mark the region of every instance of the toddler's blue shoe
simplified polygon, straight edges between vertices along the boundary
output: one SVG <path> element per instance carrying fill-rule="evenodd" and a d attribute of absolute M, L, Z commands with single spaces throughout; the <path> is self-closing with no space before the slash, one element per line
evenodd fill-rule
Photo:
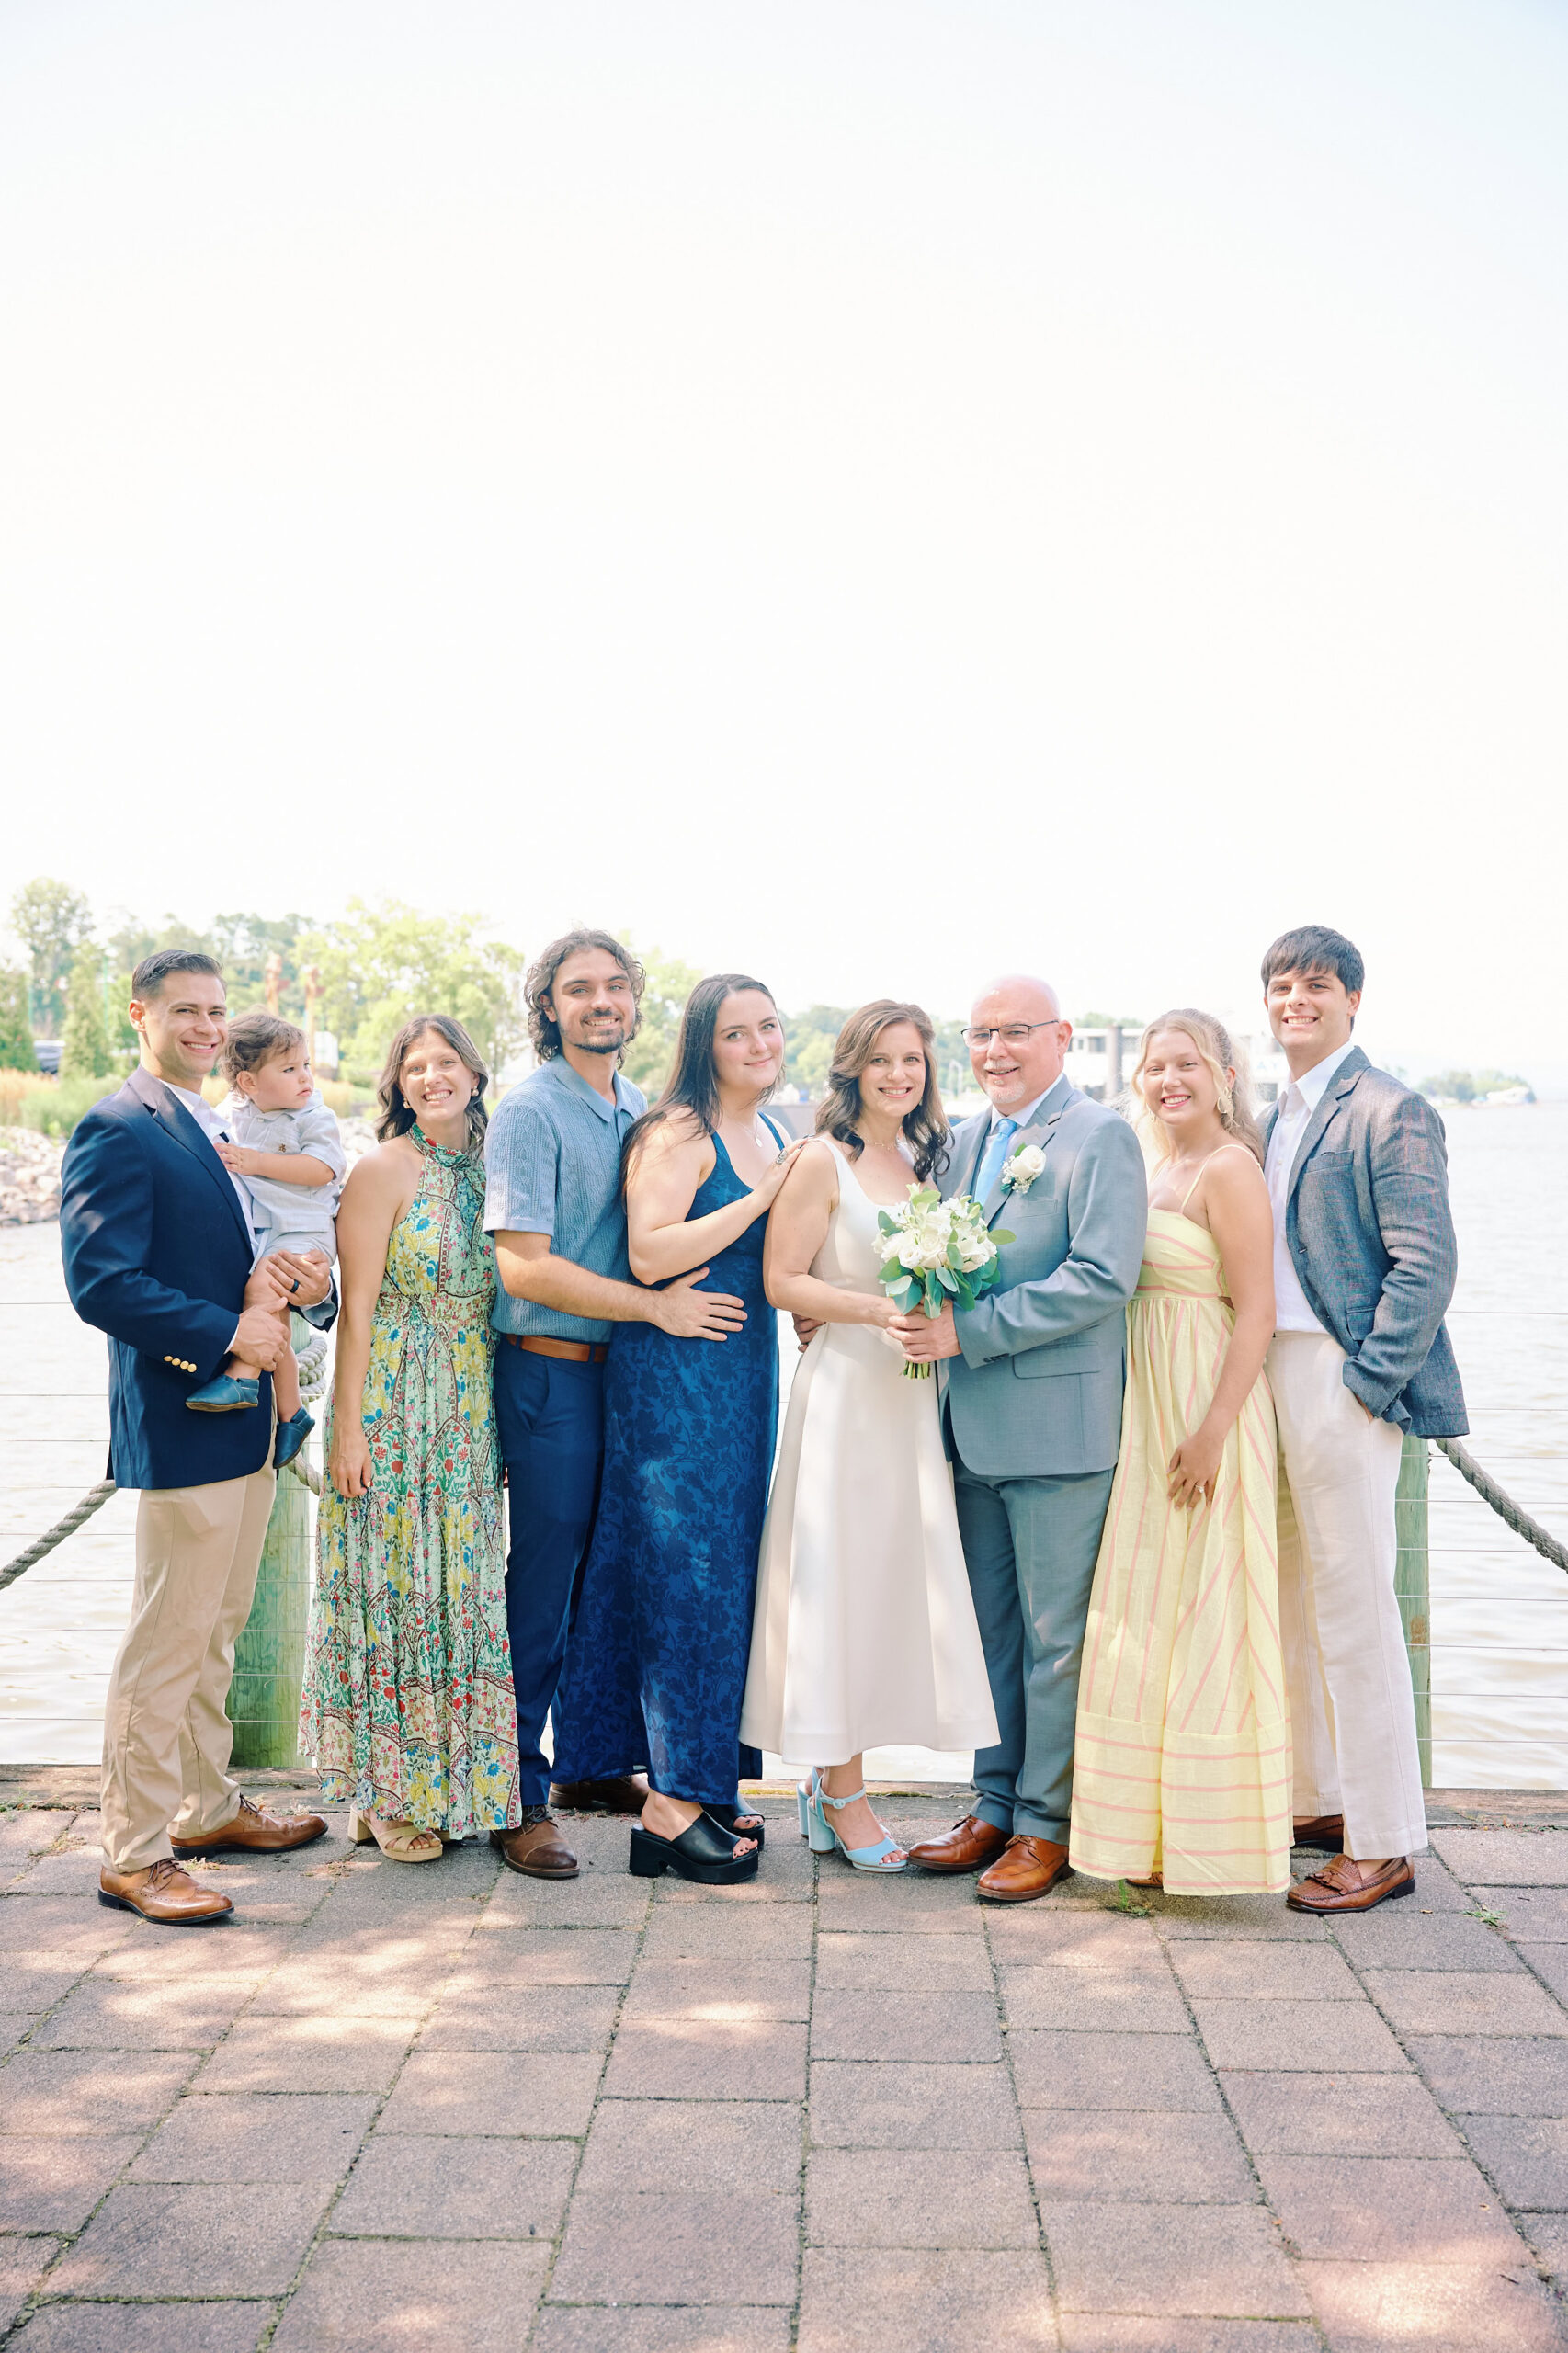
<path fill-rule="evenodd" d="M 259 1404 L 259 1381 L 256 1379 L 244 1379 L 222 1374 L 191 1393 L 186 1402 L 187 1409 L 202 1413 L 218 1414 L 255 1408 Z"/>
<path fill-rule="evenodd" d="M 315 1425 L 313 1418 L 301 1407 L 290 1418 L 278 1424 L 273 1461 L 277 1469 L 285 1468 L 300 1453 Z"/>

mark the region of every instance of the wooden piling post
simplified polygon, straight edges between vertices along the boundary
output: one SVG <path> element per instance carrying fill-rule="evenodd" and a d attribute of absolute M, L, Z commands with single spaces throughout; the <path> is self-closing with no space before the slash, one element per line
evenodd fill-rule
<path fill-rule="evenodd" d="M 1428 1561 L 1428 1441 L 1407 1436 L 1403 1442 L 1396 1497 L 1396 1595 L 1400 1608 L 1412 1680 L 1423 1788 L 1432 1787 L 1430 1680 L 1430 1609 Z"/>
<path fill-rule="evenodd" d="M 311 1541 L 310 1495 L 303 1483 L 288 1471 L 279 1475 L 260 1563 L 251 1615 L 236 1646 L 234 1669 L 227 1706 L 233 1731 L 233 1764 L 239 1768 L 290 1768 L 298 1764 L 297 1730 L 310 1595 Z"/>

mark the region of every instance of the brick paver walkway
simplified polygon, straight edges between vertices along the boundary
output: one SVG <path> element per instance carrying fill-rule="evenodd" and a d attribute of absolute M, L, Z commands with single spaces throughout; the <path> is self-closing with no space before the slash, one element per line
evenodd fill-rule
<path fill-rule="evenodd" d="M 1143 1919 L 1108 1908 L 1113 1891 L 1078 1878 L 1039 1905 L 982 1910 L 968 1881 L 870 1881 L 812 1860 L 777 1802 L 762 1875 L 744 1891 L 703 1892 L 625 1875 L 625 1824 L 574 1823 L 584 1875 L 553 1890 L 500 1871 L 490 1848 L 465 1847 L 420 1870 L 350 1854 L 340 1834 L 293 1858 L 206 1867 L 237 1899 L 236 1921 L 209 1931 L 157 1931 L 96 1904 L 96 1817 L 35 1810 L 0 1820 L 0 2336 L 8 2353 L 1114 2353 L 1530 2352 L 1568 2342 L 1551 2276 L 1568 2257 L 1568 1833 L 1439 1830 L 1416 1897 L 1330 1933 L 1268 1901 L 1153 1901 Z M 948 1818 L 904 1801 L 886 1809 L 906 1836 Z"/>

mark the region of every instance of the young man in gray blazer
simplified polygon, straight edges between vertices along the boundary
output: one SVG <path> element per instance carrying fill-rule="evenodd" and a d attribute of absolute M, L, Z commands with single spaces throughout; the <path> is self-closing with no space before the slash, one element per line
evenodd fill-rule
<path fill-rule="evenodd" d="M 1277 1330 L 1267 1365 L 1279 1424 L 1279 1608 L 1292 1728 L 1296 1841 L 1333 1859 L 1290 1892 L 1291 1907 L 1319 1915 L 1359 1911 L 1414 1891 L 1413 1856 L 1427 1844 L 1413 1697 L 1395 1588 L 1395 1497 L 1403 1437 L 1461 1436 L 1468 1428 L 1462 1390 L 1443 1320 L 1458 1273 L 1441 1120 L 1426 1100 L 1370 1063 L 1351 1036 L 1365 978 L 1362 959 L 1348 938 L 1326 926 L 1306 926 L 1280 936 L 1262 961 L 1267 1010 L 1291 1076 L 1266 1123 L 1266 1172 L 1274 1206 Z"/>
<path fill-rule="evenodd" d="M 1142 1153 L 1130 1126 L 1071 1086 L 1062 1068 L 1072 1033 L 1052 989 L 1040 980 L 1015 976 L 994 983 L 976 1002 L 966 1035 L 973 1071 L 992 1107 L 957 1128 L 941 1185 L 944 1194 L 971 1192 L 1014 1240 L 1001 1247 L 999 1284 L 968 1313 L 903 1318 L 895 1326 L 912 1360 L 944 1363 L 943 1419 L 971 1583 L 1001 1737 L 975 1758 L 976 1809 L 944 1836 L 911 1848 L 912 1861 L 937 1871 L 982 1870 L 978 1893 L 990 1902 L 1034 1901 L 1066 1870 L 1078 1673 L 1092 1583 L 1119 1442 L 1124 1374 L 1124 1309 L 1139 1280 L 1148 1200 Z"/>

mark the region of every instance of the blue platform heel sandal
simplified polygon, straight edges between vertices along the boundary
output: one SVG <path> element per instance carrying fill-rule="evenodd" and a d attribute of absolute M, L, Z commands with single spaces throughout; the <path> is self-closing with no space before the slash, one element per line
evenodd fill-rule
<path fill-rule="evenodd" d="M 828 1818 L 829 1812 L 837 1813 L 866 1795 L 864 1786 L 845 1797 L 836 1799 L 824 1794 L 820 1771 L 813 1774 L 811 1795 L 805 1806 L 811 1851 L 820 1854 L 832 1853 L 836 1847 L 856 1870 L 886 1875 L 904 1871 L 908 1859 L 896 1841 L 887 1835 L 876 1845 L 852 1849 L 845 1844 L 835 1825 Z"/>

